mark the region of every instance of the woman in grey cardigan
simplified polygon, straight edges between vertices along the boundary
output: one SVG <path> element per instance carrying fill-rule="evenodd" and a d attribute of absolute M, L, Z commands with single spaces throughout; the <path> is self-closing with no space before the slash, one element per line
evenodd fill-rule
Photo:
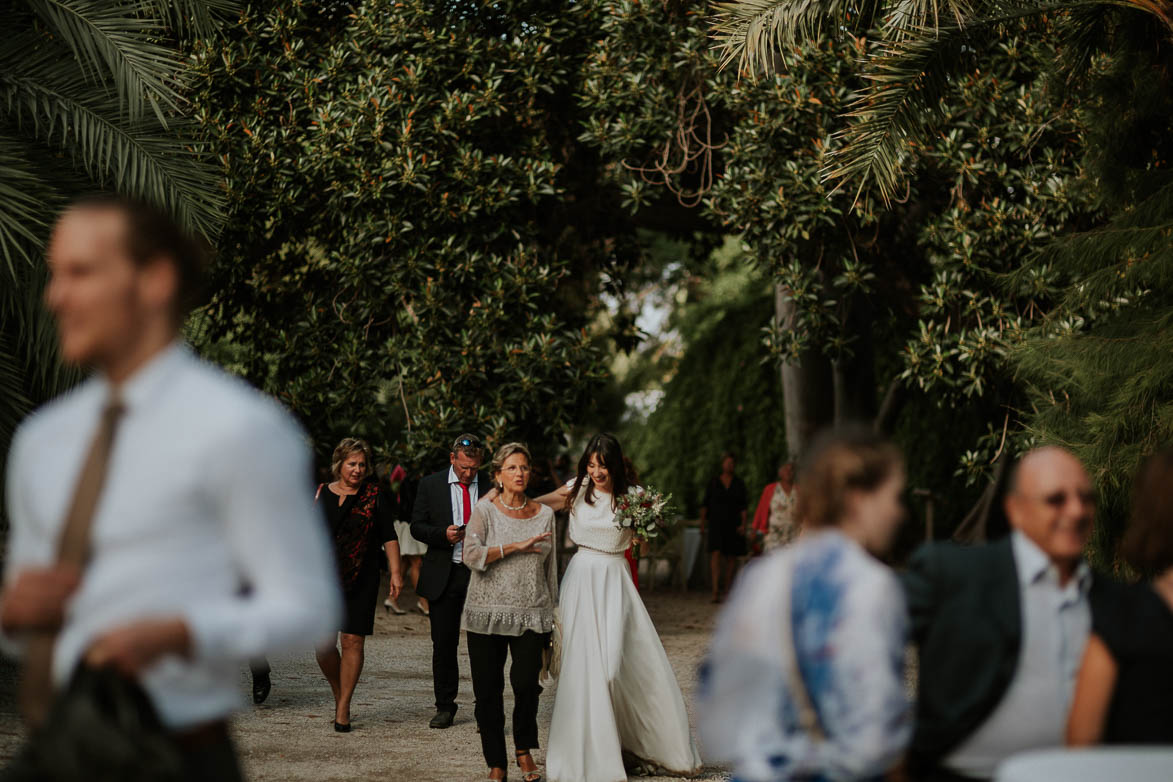
<path fill-rule="evenodd" d="M 531 456 L 524 444 L 510 443 L 496 450 L 490 469 L 495 489 L 476 505 L 467 524 L 462 559 L 472 572 L 460 627 L 466 631 L 476 705 L 475 712 L 490 780 L 505 780 L 507 766 L 504 707 L 504 668 L 507 655 L 512 655 L 510 678 L 514 694 L 513 731 L 517 761 L 526 782 L 538 782 L 542 777 L 530 751 L 538 746 L 537 715 L 543 650 L 548 646 L 553 625 L 557 590 L 557 571 L 551 539 L 554 527 L 554 511 L 528 498 L 525 493 L 531 474 Z"/>

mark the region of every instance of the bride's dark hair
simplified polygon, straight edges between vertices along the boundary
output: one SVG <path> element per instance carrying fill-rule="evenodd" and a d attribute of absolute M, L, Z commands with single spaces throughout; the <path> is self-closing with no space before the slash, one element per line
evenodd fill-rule
<path fill-rule="evenodd" d="M 594 505 L 594 489 L 593 482 L 589 481 L 587 470 L 592 455 L 595 455 L 606 469 L 612 481 L 612 503 L 627 492 L 629 485 L 622 450 L 618 440 L 608 433 L 601 433 L 594 436 L 589 442 L 579 462 L 577 476 L 572 490 L 567 499 L 567 508 L 571 507 L 585 484 L 586 492 L 584 499 L 587 504 Z"/>

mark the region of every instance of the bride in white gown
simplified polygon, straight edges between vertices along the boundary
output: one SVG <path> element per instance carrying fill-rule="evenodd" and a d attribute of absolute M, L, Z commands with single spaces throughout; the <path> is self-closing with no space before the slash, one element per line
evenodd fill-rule
<path fill-rule="evenodd" d="M 546 753 L 546 769 L 549 782 L 621 782 L 627 779 L 623 756 L 634 756 L 645 763 L 685 777 L 697 772 L 702 764 L 691 735 L 683 696 L 656 630 L 635 587 L 624 554 L 631 543 L 632 532 L 615 527 L 613 497 L 627 492 L 621 448 L 616 438 L 602 433 L 591 440 L 580 462 L 577 479 L 538 500 L 559 509 L 570 506 L 569 535 L 579 549 L 568 565 L 560 591 L 560 610 L 563 635 L 561 668 Z"/>

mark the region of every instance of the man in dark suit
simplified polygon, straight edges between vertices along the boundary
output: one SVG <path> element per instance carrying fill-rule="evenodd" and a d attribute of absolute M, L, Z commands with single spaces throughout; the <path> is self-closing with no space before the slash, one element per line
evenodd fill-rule
<path fill-rule="evenodd" d="M 1077 458 L 1060 448 L 1044 448 L 1025 455 L 1012 475 L 1004 506 L 1013 531 L 1008 538 L 984 546 L 964 547 L 952 544 L 931 544 L 916 552 L 904 577 L 914 640 L 919 650 L 918 716 L 909 764 L 914 779 L 948 782 L 991 779 L 998 763 L 1015 752 L 1061 745 L 1074 681 L 1090 629 L 1091 612 L 1110 585 L 1093 579 L 1082 554 L 1093 528 L 1094 502 L 1090 479 Z"/>
<path fill-rule="evenodd" d="M 437 712 L 428 725 L 433 728 L 447 728 L 452 725 L 456 709 L 459 674 L 457 655 L 461 618 L 469 581 L 469 571 L 462 561 L 464 528 L 478 499 L 490 490 L 490 481 L 486 474 L 477 472 L 483 457 L 483 446 L 475 436 L 463 434 L 452 443 L 449 468 L 424 477 L 419 483 L 412 514 L 411 535 L 428 546 L 418 579 L 417 594 L 429 601 L 431 634 L 433 646 L 433 677 Z"/>

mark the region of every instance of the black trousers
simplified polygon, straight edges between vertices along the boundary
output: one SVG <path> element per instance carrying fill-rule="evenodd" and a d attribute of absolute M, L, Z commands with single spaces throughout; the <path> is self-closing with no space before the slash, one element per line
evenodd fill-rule
<path fill-rule="evenodd" d="M 513 734 L 515 749 L 527 750 L 539 747 L 537 717 L 539 698 L 542 691 L 539 681 L 543 650 L 549 643 L 550 635 L 527 631 L 520 636 L 489 635 L 467 632 L 475 701 L 475 714 L 480 733 L 483 755 L 489 768 L 507 768 L 504 705 L 504 670 L 507 655 L 511 655 L 510 681 L 514 695 Z"/>
<path fill-rule="evenodd" d="M 431 637 L 433 645 L 433 671 L 434 691 L 437 710 L 455 713 L 459 679 L 458 652 L 461 619 L 469 581 L 470 573 L 466 566 L 454 563 L 444 590 L 440 596 L 429 603 Z"/>

